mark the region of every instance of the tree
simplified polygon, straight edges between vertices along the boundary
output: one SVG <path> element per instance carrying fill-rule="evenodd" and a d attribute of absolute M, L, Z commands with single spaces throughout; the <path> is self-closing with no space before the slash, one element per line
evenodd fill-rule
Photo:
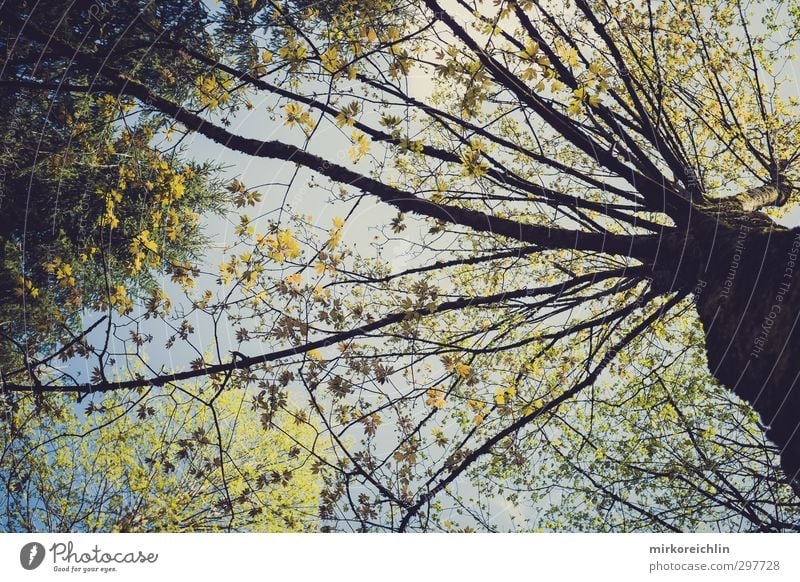
<path fill-rule="evenodd" d="M 13 414 L 4 418 L 8 435 L 2 457 L 4 476 L 2 493 L 6 501 L 3 528 L 7 531 L 237 531 L 306 531 L 315 529 L 320 482 L 300 456 L 301 446 L 308 446 L 315 433 L 309 424 L 285 434 L 276 429 L 265 433 L 257 418 L 242 412 L 242 391 L 228 390 L 219 395 L 214 408 L 204 401 L 201 393 L 184 390 L 167 395 L 137 394 L 132 398 L 110 395 L 99 404 L 91 403 L 81 412 L 67 405 L 46 415 L 36 414 L 36 401 L 29 399 Z"/>
<path fill-rule="evenodd" d="M 77 307 L 90 305 L 99 310 L 112 308 L 124 313 L 134 297 L 160 302 L 164 300 L 157 276 L 195 261 L 207 243 L 199 228 L 200 215 L 221 212 L 230 195 L 218 180 L 218 168 L 185 158 L 177 144 L 149 143 L 164 124 L 161 120 L 136 114 L 130 101 L 103 96 L 44 93 L 7 85 L 2 91 L 4 102 L 14 104 L 0 118 L 3 141 L 2 164 L 3 187 L 0 205 L 5 216 L 0 229 L 0 316 L 4 374 L 26 366 L 28 353 L 72 341 L 82 330 Z"/>
<path fill-rule="evenodd" d="M 3 381 L 10 400 L 32 391 L 87 394 L 179 386 L 188 381 L 259 383 L 272 400 L 254 401 L 254 409 L 273 413 L 276 402 L 301 392 L 309 404 L 291 415 L 314 419 L 337 449 L 337 461 L 317 455 L 326 480 L 319 516 L 333 527 L 395 530 L 498 526 L 487 515 L 495 502 L 539 504 L 553 490 L 564 501 L 522 527 L 679 530 L 703 528 L 770 531 L 797 529 L 800 462 L 795 321 L 798 233 L 776 222 L 797 200 L 797 97 L 787 93 L 782 71 L 795 45 L 797 3 L 661 2 L 495 2 L 418 0 L 372 4 L 368 15 L 355 2 L 283 5 L 269 1 L 223 2 L 218 12 L 194 12 L 190 30 L 179 27 L 185 14 L 176 8 L 160 16 L 137 2 L 124 3 L 128 26 L 85 23 L 86 7 L 61 11 L 59 20 L 36 5 L 0 9 L 5 25 L 37 60 L 61 71 L 58 82 L 40 75 L 25 51 L 3 75 L 3 86 L 130 99 L 145 111 L 246 157 L 279 160 L 296 167 L 287 183 L 271 183 L 269 211 L 237 217 L 236 240 L 214 274 L 198 267 L 181 318 L 145 311 L 178 330 L 187 316 L 206 317 L 210 343 L 175 334 L 203 356 L 191 363 L 80 383 L 43 363 Z M 316 197 L 328 189 L 328 222 L 280 207 L 280 198 L 304 181 Z M 239 122 L 266 116 L 282 129 L 280 139 L 254 137 Z M 260 195 L 237 178 L 230 186 L 242 208 L 258 206 Z M 178 89 L 155 82 L 175 60 L 185 64 Z M 392 247 L 402 248 L 403 266 L 388 261 Z M 142 322 L 114 320 L 114 334 Z M 86 35 L 101 34 L 102 42 L 76 43 Z M 114 365 L 104 352 L 98 370 Z"/>

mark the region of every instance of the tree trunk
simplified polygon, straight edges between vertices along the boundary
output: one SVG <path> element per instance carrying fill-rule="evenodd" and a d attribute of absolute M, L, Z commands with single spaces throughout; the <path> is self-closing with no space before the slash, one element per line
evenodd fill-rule
<path fill-rule="evenodd" d="M 766 435 L 781 450 L 781 464 L 794 491 L 800 496 L 800 324 L 800 229 L 789 230 L 778 226 L 762 213 L 737 212 L 729 208 L 721 215 L 701 217 L 691 230 L 693 242 L 697 242 L 696 266 L 697 309 L 704 328 L 709 368 L 715 378 L 753 406 L 766 428 Z"/>

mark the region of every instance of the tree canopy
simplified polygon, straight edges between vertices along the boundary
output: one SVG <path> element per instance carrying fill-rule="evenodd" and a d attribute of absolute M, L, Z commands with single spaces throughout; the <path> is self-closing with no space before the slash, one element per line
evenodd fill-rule
<path fill-rule="evenodd" d="M 120 2 L 21 2 L 0 7 L 4 60 L 0 88 L 13 104 L 4 115 L 3 204 L 13 208 L 3 228 L 3 317 L 15 322 L 3 335 L 3 480 L 7 528 L 376 530 L 791 531 L 800 529 L 800 368 L 791 355 L 799 348 L 798 232 L 791 226 L 798 197 L 800 101 L 791 84 L 800 8 L 796 1 L 516 0 L 404 0 L 392 2 L 221 1 L 217 4 Z M 134 447 L 126 466 L 104 444 Z M 20 505 L 16 492 L 35 487 L 35 504 Z M 31 335 L 26 314 L 52 323 Z M 43 446 L 57 461 L 53 467 L 32 452 Z M 172 506 L 173 490 L 200 492 Z M 68 461 L 88 448 L 92 463 Z M 197 468 L 206 466 L 214 477 L 203 483 Z M 83 474 L 79 491 L 63 484 Z M 76 217 L 93 225 L 87 238 Z"/>
<path fill-rule="evenodd" d="M 244 404 L 239 390 L 231 390 L 221 395 L 211 407 L 201 394 L 187 392 L 157 395 L 147 392 L 128 398 L 109 397 L 88 403 L 80 415 L 68 407 L 37 410 L 35 401 L 5 417 L 11 437 L 4 445 L 4 465 L 13 477 L 7 482 L 4 527 L 7 531 L 91 532 L 96 531 L 314 531 L 319 528 L 316 516 L 321 482 L 301 455 L 302 447 L 309 446 L 316 432 L 307 424 L 290 432 L 266 431 L 256 417 L 242 413 Z"/>

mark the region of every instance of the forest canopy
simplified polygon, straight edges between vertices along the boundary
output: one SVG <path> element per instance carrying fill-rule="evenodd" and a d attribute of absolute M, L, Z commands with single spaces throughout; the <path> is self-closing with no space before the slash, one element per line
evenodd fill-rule
<path fill-rule="evenodd" d="M 800 175 L 800 103 L 794 74 L 800 6 L 796 1 L 425 0 L 313 2 L 290 0 L 27 2 L 0 5 L 0 40 L 3 50 L 0 173 L 0 490 L 6 531 L 796 531 L 800 529 L 800 330 L 800 237 L 796 210 Z"/>

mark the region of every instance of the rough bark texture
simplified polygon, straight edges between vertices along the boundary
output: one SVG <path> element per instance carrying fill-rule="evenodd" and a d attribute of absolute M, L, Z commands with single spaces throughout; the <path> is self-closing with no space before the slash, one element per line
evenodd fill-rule
<path fill-rule="evenodd" d="M 800 324 L 800 229 L 789 230 L 777 226 L 763 214 L 742 212 L 734 208 L 720 208 L 700 218 L 691 230 L 695 248 L 703 250 L 695 258 L 697 278 L 705 283 L 697 297 L 697 309 L 704 327 L 709 367 L 714 376 L 755 408 L 767 428 L 766 435 L 781 449 L 781 464 L 794 490 L 800 495 Z"/>
<path fill-rule="evenodd" d="M 736 198 L 745 212 L 752 212 L 770 206 L 781 206 L 787 202 L 792 192 L 793 188 L 784 176 L 779 175 L 773 184 L 765 184 L 751 189 L 738 195 Z"/>

